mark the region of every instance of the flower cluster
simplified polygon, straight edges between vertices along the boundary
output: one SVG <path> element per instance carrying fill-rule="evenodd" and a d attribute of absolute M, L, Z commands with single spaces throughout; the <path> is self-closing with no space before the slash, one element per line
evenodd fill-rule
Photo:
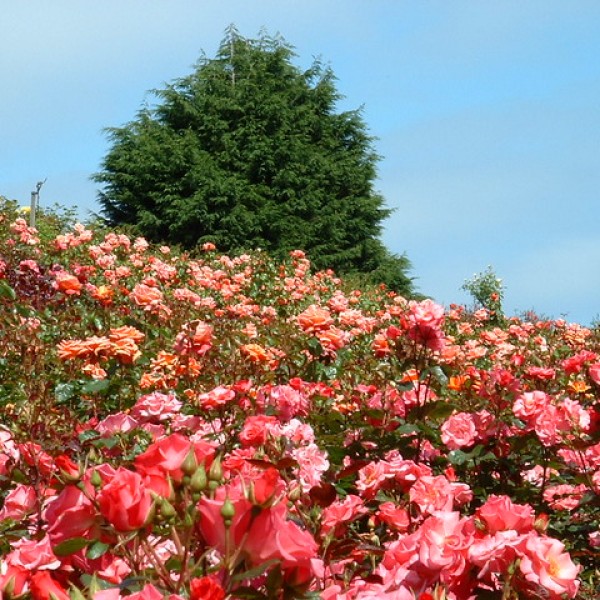
<path fill-rule="evenodd" d="M 523 319 L 406 299 L 383 288 L 352 290 L 331 272 L 312 273 L 305 254 L 296 250 L 281 265 L 260 252 L 232 257 L 221 255 L 208 243 L 193 257 L 164 246 L 155 250 L 143 239 L 79 226 L 47 239 L 7 216 L 0 219 L 0 559 L 0 589 L 5 597 L 39 600 L 280 599 L 286 598 L 361 599 L 592 598 L 600 577 L 597 566 L 600 540 L 600 339 L 597 331 L 560 320 Z"/>

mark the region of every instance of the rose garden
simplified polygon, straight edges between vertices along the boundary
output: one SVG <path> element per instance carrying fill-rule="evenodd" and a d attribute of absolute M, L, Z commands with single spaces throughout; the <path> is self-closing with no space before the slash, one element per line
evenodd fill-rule
<path fill-rule="evenodd" d="M 331 272 L 315 272 L 300 250 L 280 264 L 261 252 L 229 257 L 207 243 L 195 255 L 149 245 L 144 239 L 78 225 L 67 232 L 38 232 L 8 207 L 0 218 L 0 588 L 4 597 L 43 600 L 193 599 L 378 598 L 405 600 L 548 598 L 595 598 L 600 582 L 598 563 L 600 543 L 600 332 L 561 320 L 527 319 L 403 298 L 379 286 L 357 290 Z"/>

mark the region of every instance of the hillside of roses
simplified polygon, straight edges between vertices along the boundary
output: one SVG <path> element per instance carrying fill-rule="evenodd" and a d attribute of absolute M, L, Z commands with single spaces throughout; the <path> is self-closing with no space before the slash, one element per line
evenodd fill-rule
<path fill-rule="evenodd" d="M 119 232 L 77 224 L 67 230 L 35 229 L 8 206 L 0 216 L 0 586 L 3 597 L 39 600 L 110 600 L 337 599 L 444 600 L 542 598 L 596 598 L 600 583 L 600 340 L 598 331 L 561 320 L 527 319 L 400 297 L 384 287 L 355 289 L 331 272 L 315 272 L 301 249 L 280 264 L 261 252 L 226 257 L 210 243 L 188 254 Z"/>

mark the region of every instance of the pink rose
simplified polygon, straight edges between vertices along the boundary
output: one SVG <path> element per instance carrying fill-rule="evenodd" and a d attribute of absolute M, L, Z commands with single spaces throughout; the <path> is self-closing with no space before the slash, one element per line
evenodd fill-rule
<path fill-rule="evenodd" d="M 513 404 L 513 412 L 517 417 L 526 421 L 529 421 L 538 415 L 543 408 L 550 403 L 551 399 L 545 392 L 539 391 L 535 391 L 531 392 L 526 392 L 520 395 Z"/>
<path fill-rule="evenodd" d="M 562 409 L 552 404 L 546 404 L 538 413 L 535 420 L 534 428 L 537 435 L 543 445 L 547 447 L 555 445 L 562 441 L 562 433 L 568 432 L 572 429 L 571 424 L 567 418 L 566 412 Z"/>
<path fill-rule="evenodd" d="M 410 524 L 409 514 L 406 509 L 398 507 L 392 502 L 384 502 L 379 507 L 377 514 L 377 516 L 380 521 L 385 523 L 393 529 L 399 532 L 406 532 Z"/>
<path fill-rule="evenodd" d="M 473 538 L 465 533 L 465 527 L 466 519 L 461 519 L 459 512 L 449 511 L 438 511 L 424 522 L 420 529 L 419 563 L 429 571 L 441 571 L 443 582 L 461 577 L 467 568 L 467 560 L 468 550 Z"/>
<path fill-rule="evenodd" d="M 37 503 L 36 493 L 34 487 L 27 485 L 19 484 L 9 492 L 5 499 L 3 508 L 0 512 L 0 520 L 8 519 L 19 520 L 24 519 L 26 515 L 35 510 Z"/>
<path fill-rule="evenodd" d="M 421 477 L 432 475 L 432 468 L 423 463 L 416 463 L 412 460 L 404 459 L 399 455 L 396 457 L 386 456 L 388 463 L 388 470 L 392 475 L 397 483 L 399 483 L 404 491 L 408 491 L 413 484 Z"/>
<path fill-rule="evenodd" d="M 409 312 L 408 321 L 415 325 L 425 325 L 436 328 L 441 327 L 444 320 L 445 308 L 429 299 L 427 299 L 420 302 L 412 301 L 409 304 Z"/>
<path fill-rule="evenodd" d="M 311 560 L 316 557 L 317 546 L 311 535 L 292 522 L 286 520 L 287 510 L 284 502 L 259 511 L 247 500 L 239 487 L 227 486 L 218 489 L 214 499 L 203 497 L 198 504 L 200 514 L 199 529 L 207 544 L 224 554 L 226 547 L 227 534 L 230 536 L 230 543 L 237 549 L 240 560 L 244 559 L 252 565 L 257 565 L 272 559 L 280 560 L 287 577 L 293 579 L 295 584 L 303 583 L 313 576 Z M 227 530 L 221 512 L 227 498 L 233 507 L 233 515 Z"/>
<path fill-rule="evenodd" d="M 143 526 L 148 518 L 152 504 L 152 497 L 146 488 L 140 475 L 119 466 L 110 481 L 101 488 L 98 494 L 97 499 L 101 514 L 119 531 L 132 531 Z"/>
<path fill-rule="evenodd" d="M 131 416 L 124 413 L 116 413 L 109 416 L 99 422 L 95 429 L 100 433 L 107 436 L 111 436 L 115 433 L 123 432 L 124 433 L 132 430 L 139 426 L 138 421 Z"/>
<path fill-rule="evenodd" d="M 431 514 L 437 511 L 451 511 L 453 506 L 454 500 L 452 485 L 444 475 L 438 476 L 424 476 L 418 479 L 414 485 L 410 488 L 409 494 L 410 500 L 416 504 L 424 514 Z"/>
<path fill-rule="evenodd" d="M 248 530 L 248 534 L 243 547 L 248 560 L 253 564 L 257 565 L 273 559 L 281 560 L 281 565 L 288 578 L 292 577 L 295 585 L 304 584 L 313 577 L 311 559 L 316 558 L 317 552 L 317 544 L 310 533 L 301 529 L 296 523 L 286 520 L 287 509 L 283 502 L 267 510 L 263 510 L 252 522 Z"/>
<path fill-rule="evenodd" d="M 279 417 L 284 421 L 288 421 L 296 416 L 305 416 L 308 414 L 309 402 L 308 398 L 301 392 L 296 390 L 288 385 L 279 385 L 274 387 L 270 390 L 269 397 L 269 403 L 277 407 Z"/>
<path fill-rule="evenodd" d="M 234 508 L 234 514 L 229 527 L 229 533 L 232 543 L 237 547 L 241 544 L 252 518 L 252 510 L 253 506 L 246 498 L 240 487 L 234 486 L 218 487 L 214 498 L 202 497 L 198 505 L 200 516 L 199 529 L 207 544 L 218 550 L 221 554 L 225 554 L 226 530 L 221 510 L 227 497 Z"/>
<path fill-rule="evenodd" d="M 415 302 L 413 301 L 409 303 L 408 328 L 407 334 L 410 339 L 424 345 L 431 350 L 438 351 L 443 349 L 445 340 L 444 335 L 441 329 L 444 319 L 444 307 L 428 299 L 421 302 Z"/>
<path fill-rule="evenodd" d="M 99 525 L 97 512 L 89 499 L 75 485 L 67 485 L 57 497 L 48 504 L 45 516 L 49 526 L 48 533 L 53 544 L 57 544 L 69 539 L 77 537 L 84 537 L 93 539 L 99 534 Z"/>
<path fill-rule="evenodd" d="M 155 586 L 151 584 L 147 584 L 141 591 L 131 594 L 126 598 L 129 600 L 163 600 L 164 597 L 162 592 L 159 591 Z"/>
<path fill-rule="evenodd" d="M 477 429 L 475 425 L 474 418 L 471 413 L 459 412 L 449 417 L 441 426 L 441 439 L 446 446 L 452 450 L 469 447 L 475 443 L 477 436 Z"/>
<path fill-rule="evenodd" d="M 487 530 L 490 534 L 494 534 L 499 531 L 514 530 L 520 533 L 527 533 L 533 529 L 535 513 L 532 507 L 528 505 L 515 504 L 508 496 L 503 496 L 491 495 L 485 503 L 477 511 L 477 515 L 482 522 L 486 525 Z"/>
<path fill-rule="evenodd" d="M 363 499 L 355 495 L 350 494 L 342 501 L 336 501 L 324 509 L 321 516 L 321 523 L 322 533 L 326 534 L 333 530 L 339 525 L 349 522 L 365 514 L 368 510 L 364 505 Z"/>
<path fill-rule="evenodd" d="M 13 551 L 8 555 L 6 560 L 10 564 L 25 568 L 29 570 L 57 569 L 61 565 L 61 561 L 55 556 L 51 546 L 49 537 L 47 535 L 40 540 L 31 540 L 22 538 L 12 543 Z"/>
<path fill-rule="evenodd" d="M 576 579 L 581 568 L 573 563 L 568 553 L 564 551 L 564 545 L 558 540 L 531 533 L 520 548 L 522 555 L 519 567 L 527 582 L 542 588 L 547 592 L 544 596 L 554 600 L 559 600 L 564 594 L 573 599 L 577 594 L 580 582 Z"/>
<path fill-rule="evenodd" d="M 170 419 L 179 413 L 182 406 L 181 402 L 177 400 L 174 394 L 165 394 L 157 392 L 141 396 L 131 410 L 131 416 L 138 421 L 162 421 Z"/>
<path fill-rule="evenodd" d="M 111 588 L 99 590 L 95 592 L 92 596 L 92 600 L 120 600 L 121 596 L 119 587 L 114 587 L 116 588 Z"/>
<path fill-rule="evenodd" d="M 389 465 L 386 461 L 378 461 L 369 463 L 360 469 L 358 473 L 358 480 L 356 483 L 356 487 L 364 498 L 372 499 L 380 489 L 390 480 L 394 480 L 394 473 L 390 470 Z"/>
<path fill-rule="evenodd" d="M 492 584 L 496 579 L 498 575 L 506 573 L 510 564 L 514 562 L 517 557 L 516 547 L 521 543 L 523 536 L 514 530 L 497 531 L 496 533 L 480 539 L 475 539 L 471 544 L 468 551 L 469 561 L 479 568 L 478 578 Z"/>
<path fill-rule="evenodd" d="M 291 453 L 292 457 L 298 464 L 297 476 L 299 480 L 303 491 L 308 492 L 312 487 L 320 485 L 321 481 L 322 475 L 329 467 L 329 463 L 326 452 L 321 450 L 315 443 L 310 444 L 293 449 Z"/>
<path fill-rule="evenodd" d="M 600 363 L 596 363 L 589 366 L 589 375 L 593 382 L 599 385 L 600 385 Z"/>

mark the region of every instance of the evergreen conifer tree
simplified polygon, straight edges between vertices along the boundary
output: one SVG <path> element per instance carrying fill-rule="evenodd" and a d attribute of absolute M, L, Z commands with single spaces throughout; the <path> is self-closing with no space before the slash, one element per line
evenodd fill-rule
<path fill-rule="evenodd" d="M 223 253 L 262 248 L 279 257 L 294 249 L 304 249 L 317 268 L 332 268 L 339 274 L 364 273 L 374 282 L 382 281 L 400 293 L 411 293 L 408 258 L 391 254 L 379 240 L 383 221 L 390 213 L 381 197 L 373 188 L 378 157 L 359 111 L 335 112 L 339 96 L 332 71 L 316 62 L 305 73 L 292 64 L 293 50 L 284 40 L 263 35 L 257 39 L 246 39 L 230 27 L 215 58 L 202 57 L 192 74 L 154 92 L 159 100 L 155 107 L 140 110 L 136 119 L 122 127 L 107 129 L 112 145 L 94 179 L 104 185 L 99 197 L 104 215 L 111 225 L 129 224 L 151 240 L 180 244 L 189 249 L 210 240 Z"/>

